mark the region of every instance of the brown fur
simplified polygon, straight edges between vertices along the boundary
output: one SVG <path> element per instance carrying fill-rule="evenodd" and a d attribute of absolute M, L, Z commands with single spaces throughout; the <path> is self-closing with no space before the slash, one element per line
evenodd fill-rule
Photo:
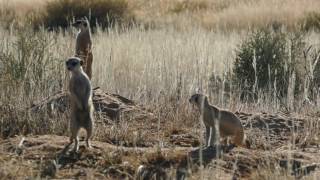
<path fill-rule="evenodd" d="M 207 97 L 201 94 L 195 94 L 189 99 L 190 103 L 195 104 L 199 109 L 202 115 L 203 121 L 206 128 L 206 146 L 213 145 L 218 140 L 220 144 L 220 140 L 216 131 L 216 125 L 219 130 L 220 137 L 226 139 L 231 136 L 232 140 L 232 143 L 238 146 L 243 146 L 244 140 L 244 132 L 243 127 L 238 117 L 233 113 L 229 111 L 225 110 L 221 110 L 214 106 L 209 104 Z"/>
<path fill-rule="evenodd" d="M 76 27 L 80 30 L 79 31 L 76 38 L 76 45 L 75 56 L 81 58 L 83 61 L 83 68 L 86 74 L 87 74 L 90 80 L 92 77 L 92 66 L 93 60 L 92 47 L 92 43 L 90 26 L 89 21 L 86 19 L 82 19 L 84 20 L 79 20 L 75 23 L 72 25 Z"/>
<path fill-rule="evenodd" d="M 71 77 L 69 83 L 70 100 L 71 106 L 71 112 L 70 129 L 71 133 L 70 140 L 70 145 L 75 141 L 74 151 L 78 151 L 79 145 L 78 135 L 78 131 L 82 128 L 86 129 L 87 134 L 86 143 L 89 148 L 91 147 L 90 143 L 90 139 L 93 135 L 94 125 L 93 113 L 94 109 L 92 101 L 92 89 L 89 78 L 83 71 L 81 65 L 82 63 L 80 59 L 76 57 L 72 57 L 67 60 L 66 64 L 69 71 L 71 71 Z"/>

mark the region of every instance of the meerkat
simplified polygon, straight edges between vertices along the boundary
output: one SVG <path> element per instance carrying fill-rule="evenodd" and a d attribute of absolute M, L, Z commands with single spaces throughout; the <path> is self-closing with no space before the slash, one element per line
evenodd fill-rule
<path fill-rule="evenodd" d="M 92 99 L 92 89 L 90 81 L 88 77 L 84 72 L 81 66 L 84 62 L 77 57 L 71 57 L 66 61 L 66 65 L 67 69 L 71 72 L 71 77 L 69 81 L 69 93 L 71 108 L 71 112 L 70 129 L 71 133 L 69 146 L 75 141 L 74 151 L 78 151 L 79 147 L 78 132 L 80 128 L 84 128 L 87 132 L 86 143 L 87 147 L 91 149 L 90 139 L 93 135 L 94 125 L 93 113 L 94 109 Z"/>
<path fill-rule="evenodd" d="M 77 34 L 76 39 L 75 56 L 80 58 L 84 61 L 83 65 L 83 69 L 90 79 L 92 78 L 92 66 L 93 60 L 92 47 L 92 43 L 90 26 L 89 22 L 86 17 L 85 19 L 78 20 L 74 23 L 72 25 L 79 30 Z"/>
<path fill-rule="evenodd" d="M 243 127 L 238 117 L 233 113 L 229 111 L 225 110 L 220 110 L 219 108 L 209 104 L 208 99 L 205 95 L 199 94 L 193 94 L 189 100 L 190 103 L 197 106 L 199 108 L 206 130 L 205 140 L 206 146 L 211 146 L 215 144 L 215 140 L 220 142 L 219 137 L 224 138 L 224 142 L 222 144 L 226 143 L 227 139 L 231 136 L 232 144 L 239 146 L 244 146 L 244 132 Z M 218 137 L 216 129 L 219 129 L 220 136 Z"/>

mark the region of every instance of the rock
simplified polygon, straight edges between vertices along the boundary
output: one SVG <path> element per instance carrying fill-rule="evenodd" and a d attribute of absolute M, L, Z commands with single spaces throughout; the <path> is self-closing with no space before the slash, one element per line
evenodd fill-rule
<path fill-rule="evenodd" d="M 55 177 L 56 174 L 58 169 L 57 165 L 55 161 L 56 160 L 48 160 L 50 161 L 46 161 L 43 166 L 41 172 L 41 177 L 43 178 L 50 177 L 52 177 L 50 178 Z"/>
<path fill-rule="evenodd" d="M 137 170 L 136 177 L 137 180 L 147 180 L 151 179 L 160 180 L 165 180 L 169 179 L 167 174 L 165 170 L 165 169 L 160 166 L 146 165 L 140 165 Z"/>

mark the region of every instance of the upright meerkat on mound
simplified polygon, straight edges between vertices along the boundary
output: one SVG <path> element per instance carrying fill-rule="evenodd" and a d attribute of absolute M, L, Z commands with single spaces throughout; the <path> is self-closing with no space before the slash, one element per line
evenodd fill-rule
<path fill-rule="evenodd" d="M 217 137 L 216 126 L 219 130 L 220 138 L 224 138 L 225 141 L 229 137 L 231 137 L 232 143 L 238 146 L 243 146 L 244 142 L 244 132 L 243 127 L 238 117 L 233 113 L 229 111 L 225 110 L 221 110 L 214 106 L 209 104 L 208 99 L 205 95 L 199 94 L 193 94 L 189 100 L 190 103 L 196 105 L 199 109 L 202 116 L 203 121 L 206 128 L 206 133 L 205 140 L 206 146 L 214 145 L 217 140 L 220 144 L 220 139 L 216 139 Z"/>
<path fill-rule="evenodd" d="M 70 141 L 69 146 L 75 141 L 74 151 L 78 151 L 79 147 L 78 132 L 81 127 L 85 129 L 87 133 L 86 144 L 88 148 L 91 148 L 90 139 L 93 134 L 94 124 L 93 113 L 94 109 L 92 99 L 92 89 L 90 81 L 88 77 L 84 72 L 81 66 L 84 63 L 77 57 L 71 57 L 66 61 L 66 65 L 67 69 L 71 72 L 71 77 L 69 82 L 69 86 L 71 109 L 70 131 L 71 131 Z"/>
<path fill-rule="evenodd" d="M 93 60 L 92 47 L 92 43 L 90 26 L 89 21 L 85 18 L 86 19 L 77 20 L 75 23 L 71 24 L 79 30 L 78 34 L 77 32 L 76 41 L 76 45 L 75 52 L 75 56 L 80 58 L 84 61 L 83 65 L 83 69 L 88 76 L 90 80 L 92 76 L 92 66 Z"/>

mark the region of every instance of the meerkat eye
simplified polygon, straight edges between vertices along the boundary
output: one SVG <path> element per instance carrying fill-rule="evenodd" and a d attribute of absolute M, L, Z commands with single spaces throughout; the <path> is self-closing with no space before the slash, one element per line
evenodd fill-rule
<path fill-rule="evenodd" d="M 80 24 L 82 22 L 77 21 L 73 24 L 76 26 Z"/>
<path fill-rule="evenodd" d="M 76 66 L 77 64 L 77 62 L 72 62 L 71 64 L 72 66 Z"/>

